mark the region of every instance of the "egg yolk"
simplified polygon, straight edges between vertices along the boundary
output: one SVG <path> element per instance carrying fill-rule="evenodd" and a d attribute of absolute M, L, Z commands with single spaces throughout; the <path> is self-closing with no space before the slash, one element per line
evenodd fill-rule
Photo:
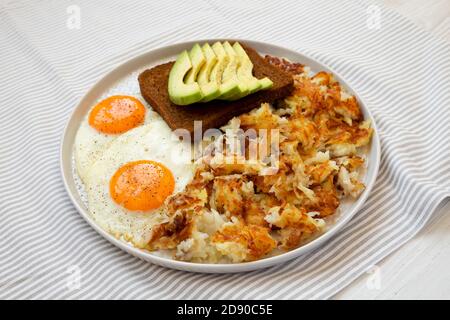
<path fill-rule="evenodd" d="M 154 161 L 144 160 L 131 162 L 124 165 L 117 170 L 110 181 L 110 193 L 114 201 L 127 209 L 135 211 L 146 211 L 160 207 L 166 198 L 174 192 L 175 181 L 171 171 L 162 164 Z"/>
<path fill-rule="evenodd" d="M 134 97 L 117 95 L 118 96 L 112 96 L 99 102 L 91 111 L 89 117 L 89 122 L 90 126 L 103 133 L 108 134 L 116 134 L 123 133 L 131 129 L 140 125 L 144 122 L 146 109 L 140 101 Z"/>

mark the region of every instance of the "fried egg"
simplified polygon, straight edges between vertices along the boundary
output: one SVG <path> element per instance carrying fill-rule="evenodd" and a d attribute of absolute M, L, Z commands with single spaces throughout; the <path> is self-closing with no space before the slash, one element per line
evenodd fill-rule
<path fill-rule="evenodd" d="M 117 238 L 127 241 L 140 248 L 145 248 L 150 239 L 152 228 L 156 225 L 169 220 L 164 211 L 164 201 L 171 195 L 182 190 L 192 180 L 194 168 L 191 159 L 191 146 L 189 142 L 180 141 L 162 119 L 158 115 L 147 124 L 130 130 L 116 138 L 99 157 L 86 174 L 85 183 L 85 190 L 87 195 L 89 211 L 95 221 L 105 230 Z"/>
<path fill-rule="evenodd" d="M 89 113 L 82 122 L 76 136 L 74 152 L 77 171 L 82 181 L 85 181 L 86 175 L 89 169 L 113 140 L 114 140 L 120 135 L 134 128 L 149 122 L 156 114 L 149 110 L 137 99 L 131 96 L 115 95 L 107 98 L 101 101 L 91 109 Z"/>

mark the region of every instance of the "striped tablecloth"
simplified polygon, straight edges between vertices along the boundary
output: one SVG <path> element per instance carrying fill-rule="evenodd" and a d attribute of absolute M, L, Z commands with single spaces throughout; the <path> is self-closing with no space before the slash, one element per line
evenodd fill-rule
<path fill-rule="evenodd" d="M 438 204 L 450 194 L 450 46 L 374 1 L 224 1 L 218 0 L 166 1 L 30 1 L 0 1 L 0 298 L 104 298 L 195 298 L 199 299 L 222 298 L 295 298 L 327 298 L 337 292 L 413 236 L 424 226 Z M 267 41 L 305 53 L 333 67 L 345 77 L 367 102 L 378 123 L 382 147 L 382 162 L 377 183 L 365 206 L 338 235 L 322 247 L 293 261 L 264 270 L 241 274 L 219 275 L 186 273 L 157 267 L 126 254 L 106 241 L 87 225 L 72 205 L 63 187 L 59 172 L 58 151 L 62 131 L 69 115 L 84 92 L 107 72 L 125 60 L 154 48 L 177 42 L 212 37 L 236 37 Z"/>

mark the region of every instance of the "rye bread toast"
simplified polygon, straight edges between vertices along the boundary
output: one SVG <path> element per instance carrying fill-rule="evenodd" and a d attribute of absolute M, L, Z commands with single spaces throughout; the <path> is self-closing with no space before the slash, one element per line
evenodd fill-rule
<path fill-rule="evenodd" d="M 176 105 L 170 101 L 168 91 L 168 80 L 169 74 L 174 62 L 165 63 L 144 71 L 138 77 L 141 93 L 144 98 L 161 116 L 173 130 L 180 128 L 186 129 L 192 134 L 194 130 L 194 121 L 202 121 L 202 130 L 204 131 L 210 128 L 219 128 L 226 123 L 232 118 L 260 106 L 264 102 L 272 103 L 274 101 L 290 94 L 293 89 L 293 80 L 292 76 L 281 69 L 269 63 L 254 50 L 244 45 L 242 45 L 254 65 L 253 72 L 254 76 L 260 79 L 266 77 L 270 78 L 273 83 L 273 87 L 267 90 L 262 90 L 235 101 L 214 100 L 206 103 L 197 103 L 185 106 L 180 106 Z"/>

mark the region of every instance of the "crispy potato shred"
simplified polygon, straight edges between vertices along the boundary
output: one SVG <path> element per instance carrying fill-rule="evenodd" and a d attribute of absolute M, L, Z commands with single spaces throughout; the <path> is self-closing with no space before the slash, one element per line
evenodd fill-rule
<path fill-rule="evenodd" d="M 356 199 L 365 187 L 360 180 L 365 165 L 364 148 L 371 140 L 372 131 L 369 121 L 365 121 L 355 97 L 345 92 L 331 74 L 322 71 L 313 76 L 307 67 L 273 57 L 266 57 L 268 61 L 290 72 L 294 78 L 294 91 L 290 96 L 274 105 L 262 104 L 259 108 L 231 120 L 222 130 L 224 134 L 213 142 L 208 141 L 202 157 L 198 159 L 194 179 L 184 190 L 168 199 L 165 206 L 171 221 L 155 227 L 148 250 L 173 249 L 175 259 L 197 262 L 220 263 L 232 263 L 252 261 L 293 249 L 313 239 L 323 232 L 344 198 Z M 259 151 L 256 157 L 249 157 L 255 150 Z"/>

